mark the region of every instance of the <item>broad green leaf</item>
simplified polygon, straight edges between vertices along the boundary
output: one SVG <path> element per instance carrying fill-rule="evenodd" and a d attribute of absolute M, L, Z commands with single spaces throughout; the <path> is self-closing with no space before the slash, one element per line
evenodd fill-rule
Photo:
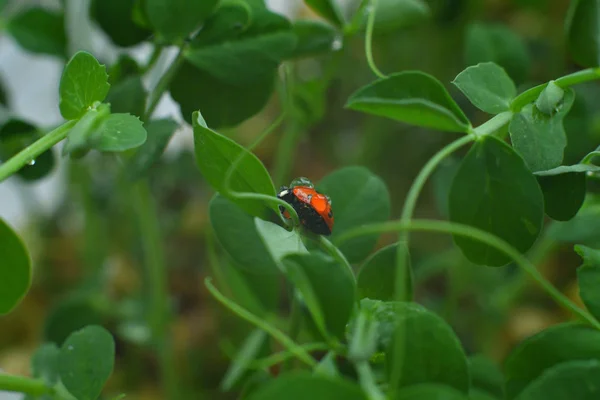
<path fill-rule="evenodd" d="M 388 221 L 391 212 L 390 197 L 388 190 L 384 182 L 366 168 L 357 166 L 352 166 L 337 170 L 324 177 L 316 186 L 317 191 L 330 196 L 334 215 L 334 225 L 331 240 L 335 243 L 337 237 L 347 231 L 366 224 Z M 370 254 L 376 244 L 379 234 L 364 236 L 345 242 L 339 247 L 350 263 L 360 262 Z"/>
<path fill-rule="evenodd" d="M 131 180 L 136 180 L 146 175 L 147 173 L 162 155 L 172 137 L 179 125 L 175 120 L 168 118 L 163 119 L 153 120 L 146 123 L 145 126 L 147 133 L 147 140 L 128 161 L 127 174 Z"/>
<path fill-rule="evenodd" d="M 156 31 L 164 37 L 167 41 L 174 42 L 185 38 L 198 28 L 205 19 L 210 16 L 219 0 L 145 0 L 145 9 L 149 21 Z"/>
<path fill-rule="evenodd" d="M 43 331 L 43 337 L 45 341 L 54 343 L 60 347 L 68 336 L 77 331 L 89 325 L 98 325 L 103 323 L 104 319 L 101 313 L 94 305 L 93 298 L 74 295 L 62 299 L 51 307 L 44 322 Z"/>
<path fill-rule="evenodd" d="M 373 31 L 374 34 L 383 34 L 388 33 L 422 24 L 431 18 L 432 14 L 429 6 L 425 0 L 378 0 L 377 5 Z M 364 30 L 367 25 L 368 17 L 371 7 L 362 7 L 363 15 L 361 23 Z"/>
<path fill-rule="evenodd" d="M 273 223 L 258 218 L 254 218 L 255 227 L 264 246 L 258 246 L 258 248 L 265 246 L 270 255 L 271 259 L 277 266 L 288 254 L 307 254 L 308 252 L 299 233 L 295 230 L 289 231 L 282 227 Z"/>
<path fill-rule="evenodd" d="M 59 368 L 61 381 L 70 393 L 79 400 L 97 400 L 106 382 L 112 373 L 114 365 L 115 349 L 114 339 L 110 333 L 100 326 L 91 325 L 71 334 L 61 347 Z"/>
<path fill-rule="evenodd" d="M 586 307 L 595 318 L 600 318 L 600 291 L 597 289 L 600 288 L 600 250 L 581 245 L 575 245 L 575 251 L 583 258 L 583 264 L 577 269 L 577 274 L 580 296 Z"/>
<path fill-rule="evenodd" d="M 394 400 L 471 400 L 465 394 L 450 386 L 440 384 L 424 383 L 422 384 L 412 385 L 402 389 L 398 392 L 394 398 Z"/>
<path fill-rule="evenodd" d="M 170 86 L 170 92 L 173 98 L 179 105 L 183 116 L 186 121 L 193 125 L 193 112 L 200 110 L 208 123 L 216 129 L 235 126 L 258 113 L 264 108 L 270 98 L 274 88 L 275 78 L 275 69 L 271 75 L 263 79 L 243 85 L 233 85 L 219 80 L 207 73 L 197 68 L 188 62 L 184 62 L 175 75 Z M 210 93 L 210 96 L 199 96 L 198 93 Z"/>
<path fill-rule="evenodd" d="M 40 346 L 33 355 L 31 359 L 31 373 L 34 378 L 42 379 L 48 385 L 53 386 L 59 381 L 59 365 L 60 349 L 53 343 L 45 343 Z"/>
<path fill-rule="evenodd" d="M 8 313 L 19 304 L 31 285 L 31 262 L 30 257 L 25 246 L 20 238 L 4 220 L 0 217 L 0 253 L 2 256 L 0 260 L 0 315 Z"/>
<path fill-rule="evenodd" d="M 397 250 L 398 242 L 381 249 L 369 257 L 364 263 L 358 272 L 357 281 L 358 299 L 367 298 L 386 301 L 395 299 L 395 289 Z M 412 299 L 412 279 L 410 265 L 409 263 L 409 276 L 405 279 L 406 289 L 406 301 Z"/>
<path fill-rule="evenodd" d="M 151 31 L 140 26 L 133 21 L 135 3 L 140 0 L 93 0 L 90 9 L 92 17 L 115 44 L 122 47 L 128 47 L 136 45 L 151 37 Z"/>
<path fill-rule="evenodd" d="M 559 106 L 563 100 L 565 94 L 565 90 L 558 86 L 554 81 L 550 81 L 536 100 L 535 104 L 538 110 L 548 115 L 551 115 L 558 111 Z"/>
<path fill-rule="evenodd" d="M 316 13 L 330 22 L 339 27 L 343 27 L 344 23 L 343 17 L 340 9 L 335 0 L 304 0 L 307 6 L 309 7 Z"/>
<path fill-rule="evenodd" d="M 235 358 L 230 365 L 226 373 L 220 386 L 225 391 L 230 391 L 234 386 L 242 377 L 247 370 L 250 364 L 255 360 L 267 338 L 266 332 L 256 329 L 250 333 L 250 334 L 244 342 L 238 352 Z"/>
<path fill-rule="evenodd" d="M 395 332 L 400 329 L 405 340 L 401 347 L 398 355 L 402 356 L 399 366 L 401 367 L 401 387 L 425 383 L 446 385 L 466 394 L 469 389 L 470 380 L 467 359 L 460 342 L 451 328 L 443 319 L 416 303 L 392 302 L 385 302 L 363 299 L 360 306 L 371 310 L 379 325 L 380 349 L 386 351 L 386 361 L 388 365 L 388 372 L 398 360 L 394 358 L 395 350 L 399 349 L 395 339 Z"/>
<path fill-rule="evenodd" d="M 148 135 L 142 123 L 137 116 L 121 113 L 116 113 L 108 116 L 103 122 L 99 130 L 97 140 L 94 141 L 93 148 L 99 151 L 108 152 L 119 152 L 138 147 L 144 144 Z"/>
<path fill-rule="evenodd" d="M 585 200 L 583 205 L 575 217 L 568 221 L 563 222 L 557 221 L 550 225 L 548 229 L 548 236 L 553 240 L 561 242 L 583 244 L 594 247 L 600 246 L 600 205 L 595 197 L 590 197 Z"/>
<path fill-rule="evenodd" d="M 586 360 L 584 361 L 573 361 L 560 364 L 547 370 L 537 379 L 533 382 L 518 396 L 517 400 L 561 400 L 565 399 L 594 400 L 600 398 L 600 387 L 598 383 L 600 380 L 600 361 L 596 360 Z"/>
<path fill-rule="evenodd" d="M 286 275 L 300 293 L 321 333 L 326 337 L 330 334 L 339 338 L 343 337 L 346 325 L 353 311 L 356 290 L 353 278 L 345 267 L 330 257 L 320 253 L 312 253 L 308 254 L 290 254 L 283 259 L 284 270 Z"/>
<path fill-rule="evenodd" d="M 194 39 L 192 43 L 194 47 L 198 47 L 215 43 L 222 43 L 228 40 L 234 40 L 249 27 L 252 20 L 252 7 L 242 0 L 230 0 L 221 2 L 215 11 L 205 22 L 200 32 Z"/>
<path fill-rule="evenodd" d="M 506 25 L 489 23 L 490 22 L 475 22 L 467 26 L 466 32 L 465 55 L 465 61 L 467 65 L 473 65 L 483 62 L 493 62 L 504 68 L 510 77 L 518 84 L 523 83 L 529 76 L 532 62 L 526 46 L 524 40 Z"/>
<path fill-rule="evenodd" d="M 266 245 L 277 238 L 270 236 L 263 240 L 253 218 L 239 207 L 221 195 L 215 195 L 209 205 L 209 216 L 212 227 L 219 242 L 230 256 L 241 267 L 256 274 L 273 274 L 279 272 L 275 261 L 271 255 Z M 296 249 L 301 244 L 298 235 L 292 235 L 298 240 Z M 264 225 L 268 223 L 263 221 Z M 282 248 L 278 246 L 278 250 Z"/>
<path fill-rule="evenodd" d="M 99 140 L 105 121 L 111 117 L 109 107 L 103 103 L 98 109 L 91 108 L 82 116 L 68 133 L 66 142 L 62 150 L 63 155 L 71 154 L 91 149 L 94 144 Z"/>
<path fill-rule="evenodd" d="M 447 218 L 449 214 L 448 206 L 449 200 L 449 195 L 452 183 L 457 172 L 460 166 L 460 159 L 456 157 L 450 157 L 442 161 L 432 177 L 432 183 L 437 209 L 443 217 Z"/>
<path fill-rule="evenodd" d="M 199 46 L 192 46 L 185 53 L 187 60 L 192 64 L 218 80 L 225 83 L 235 85 L 246 85 L 257 81 L 264 81 L 270 78 L 281 61 L 292 54 L 297 40 L 291 28 L 290 22 L 283 16 L 265 10 L 253 13 L 251 26 L 232 40 L 228 39 Z"/>
<path fill-rule="evenodd" d="M 61 58 L 66 58 L 67 50 L 67 39 L 65 31 L 65 19 L 63 13 L 51 11 L 47 9 L 34 7 L 36 8 L 30 8 L 21 13 L 14 16 L 8 22 L 8 31 L 19 45 L 30 52 L 57 56 Z"/>
<path fill-rule="evenodd" d="M 583 204 L 586 192 L 586 174 L 583 172 L 569 172 L 553 175 L 541 175 L 536 177 L 542 190 L 544 197 L 544 208 L 546 215 L 555 220 L 560 221 L 567 221 L 573 218 L 577 213 Z"/>
<path fill-rule="evenodd" d="M 334 399 L 353 400 L 367 400 L 367 398 L 358 385 L 350 380 L 313 374 L 306 371 L 297 371 L 283 374 L 276 379 L 269 381 L 262 385 L 246 398 L 249 400 L 304 400 L 308 399 L 315 400 L 330 400 Z"/>
<path fill-rule="evenodd" d="M 517 90 L 513 82 L 503 68 L 492 62 L 484 62 L 467 68 L 458 75 L 452 83 L 460 89 L 471 102 L 478 108 L 490 114 L 497 114 L 510 109 L 510 104 L 517 94 Z"/>
<path fill-rule="evenodd" d="M 595 67 L 600 65 L 600 20 L 597 15 L 600 11 L 600 3 L 595 0 L 575 0 L 570 3 L 566 18 L 566 39 L 568 51 L 575 62 L 583 67 Z"/>
<path fill-rule="evenodd" d="M 307 57 L 324 53 L 328 53 L 336 49 L 336 46 L 342 45 L 341 40 L 338 36 L 338 32 L 334 28 L 327 24 L 312 20 L 296 20 L 293 25 L 293 33 L 298 38 L 292 55 L 294 58 Z"/>
<path fill-rule="evenodd" d="M 542 192 L 534 176 L 529 170 L 520 156 L 509 146 L 495 137 L 485 136 L 476 142 L 463 160 L 452 184 L 450 195 L 449 208 L 451 221 L 472 226 L 483 230 L 499 237 L 523 253 L 530 248 L 538 236 L 542 226 L 544 209 Z M 469 238 L 454 236 L 455 242 L 470 261 L 478 265 L 501 266 L 511 261 L 509 257 L 494 248 Z"/>
<path fill-rule="evenodd" d="M 509 126 L 510 135 L 513 148 L 522 156 L 529 168 L 532 172 L 547 170 L 560 166 L 563 160 L 564 150 L 567 144 L 567 140 L 562 121 L 569 111 L 574 101 L 574 92 L 570 89 L 565 95 L 562 103 L 559 107 L 559 111 L 553 117 L 541 112 L 532 104 L 526 106 L 518 113 L 513 116 Z"/>
<path fill-rule="evenodd" d="M 511 400 L 515 398 L 522 398 L 518 395 L 529 385 L 542 375 L 548 369 L 565 362 L 579 360 L 600 360 L 600 332 L 592 327 L 576 323 L 565 323 L 554 326 L 526 339 L 513 350 L 505 361 L 506 391 L 506 399 Z"/>
<path fill-rule="evenodd" d="M 6 161 L 42 137 L 36 127 L 23 120 L 15 119 L 10 119 L 0 126 L 0 161 Z M 55 157 L 52 149 L 48 149 L 19 170 L 17 174 L 20 178 L 26 181 L 35 181 L 43 178 L 49 175 L 52 171 L 55 165 Z"/>
<path fill-rule="evenodd" d="M 91 54 L 83 51 L 78 51 L 70 60 L 67 64 L 63 72 L 60 83 L 60 101 L 59 105 L 62 116 L 67 120 L 77 119 L 83 116 L 89 108 L 97 102 L 102 102 L 105 98 L 109 90 L 108 77 L 105 66 L 100 64 Z"/>
<path fill-rule="evenodd" d="M 473 391 L 475 390 L 487 393 L 494 399 L 504 399 L 504 376 L 498 365 L 497 365 L 491 360 L 480 354 L 472 356 L 468 358 L 471 377 L 471 389 L 470 394 L 473 395 Z"/>
<path fill-rule="evenodd" d="M 376 81 L 360 89 L 349 98 L 346 107 L 355 110 L 415 125 L 444 131 L 457 132 L 467 132 L 470 128 L 470 122 L 440 82 L 430 75 L 417 71 L 408 71 L 394 74 Z"/>
<path fill-rule="evenodd" d="M 140 76 L 133 76 L 124 79 L 111 87 L 106 98 L 106 102 L 110 104 L 112 113 L 129 113 L 139 117 L 144 115 L 147 94 Z"/>
<path fill-rule="evenodd" d="M 261 161 L 252 153 L 230 139 L 208 128 L 200 112 L 193 112 L 193 123 L 195 150 L 197 164 L 206 181 L 216 190 L 247 212 L 252 215 L 261 217 L 266 215 L 268 207 L 279 213 L 277 206 L 268 206 L 262 201 L 242 199 L 237 199 L 225 192 L 225 178 L 230 167 L 239 159 L 237 167 L 230 177 L 230 189 L 235 192 L 264 194 L 272 196 L 276 195 L 273 183 L 267 171 Z"/>

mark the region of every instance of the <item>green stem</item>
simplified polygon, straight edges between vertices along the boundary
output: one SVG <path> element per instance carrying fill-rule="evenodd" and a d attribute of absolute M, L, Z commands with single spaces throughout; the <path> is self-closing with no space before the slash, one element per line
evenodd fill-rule
<path fill-rule="evenodd" d="M 600 78 L 600 68 L 591 68 L 583 70 L 558 78 L 553 82 L 563 89 L 575 85 L 590 81 L 596 80 Z M 522 93 L 513 100 L 511 104 L 511 110 L 515 112 L 520 111 L 523 107 L 537 99 L 537 98 L 547 85 L 547 82 L 529 89 Z"/>
<path fill-rule="evenodd" d="M 169 305 L 170 304 L 167 285 L 168 279 L 163 250 L 157 208 L 146 180 L 141 180 L 133 187 L 133 199 L 139 227 L 144 257 L 144 263 L 149 292 L 149 312 L 148 321 L 157 350 L 160 358 L 161 374 L 165 390 L 169 398 L 177 398 L 178 387 L 177 383 L 176 364 L 168 332 L 171 316 Z"/>
<path fill-rule="evenodd" d="M 162 53 L 163 47 L 160 45 L 155 45 L 152 53 L 146 65 L 142 68 L 141 73 L 144 74 L 151 70 L 159 59 Z"/>
<path fill-rule="evenodd" d="M 311 367 L 315 367 L 317 363 L 302 347 L 297 344 L 287 335 L 263 319 L 258 317 L 226 297 L 221 294 L 212 284 L 210 278 L 205 278 L 205 284 L 210 292 L 219 302 L 241 318 L 270 334 L 273 338 L 283 345 L 287 350 L 299 359 Z"/>
<path fill-rule="evenodd" d="M 370 366 L 367 361 L 356 362 L 355 364 L 361 386 L 366 394 L 369 400 L 386 400 L 386 396 L 382 392 L 377 385 Z"/>
<path fill-rule="evenodd" d="M 366 235 L 378 234 L 395 231 L 420 231 L 446 233 L 466 237 L 478 241 L 496 249 L 509 257 L 515 262 L 559 304 L 595 328 L 600 330 L 600 323 L 590 314 L 579 307 L 557 289 L 540 274 L 532 263 L 517 250 L 500 238 L 482 230 L 466 225 L 444 221 L 418 220 L 403 222 L 394 222 L 368 225 L 346 232 L 339 237 L 338 242 L 341 243 L 354 238 Z"/>
<path fill-rule="evenodd" d="M 334 246 L 326 237 L 320 235 L 317 240 L 320 246 L 326 250 L 329 254 L 343 265 L 346 269 L 348 273 L 352 278 L 355 284 L 356 282 L 356 277 L 353 270 L 351 265 L 343 254 L 338 247 Z"/>
<path fill-rule="evenodd" d="M 496 115 L 492 118 L 476 128 L 473 129 L 473 134 L 476 136 L 481 136 L 493 134 L 509 123 L 514 113 L 510 111 L 506 111 Z"/>
<path fill-rule="evenodd" d="M 44 152 L 66 138 L 68 133 L 77 121 L 73 120 L 65 123 L 58 127 L 27 147 L 4 163 L 0 164 L 0 183 L 18 171 Z"/>
<path fill-rule="evenodd" d="M 54 389 L 48 386 L 43 380 L 26 377 L 4 374 L 0 374 L 0 390 L 3 391 L 25 393 L 34 396 L 40 396 L 54 393 Z"/>
<path fill-rule="evenodd" d="M 185 59 L 184 55 L 185 49 L 185 45 L 182 45 L 179 50 L 178 54 L 164 74 L 162 76 L 158 82 L 150 97 L 148 108 L 144 114 L 143 119 L 145 121 L 149 120 L 160 101 L 164 93 L 168 88 L 173 77 Z"/>
<path fill-rule="evenodd" d="M 262 359 L 256 360 L 251 364 L 252 368 L 259 369 L 264 369 L 279 364 L 288 360 L 296 356 L 290 351 L 286 350 L 271 355 L 267 357 Z M 328 344 L 324 343 L 309 343 L 297 346 L 307 352 L 318 351 L 325 351 L 330 349 Z"/>
<path fill-rule="evenodd" d="M 374 61 L 372 53 L 372 38 L 374 26 L 377 7 L 378 0 L 372 0 L 370 5 L 365 38 L 365 52 L 368 64 L 373 73 L 379 78 L 386 78 L 386 76 L 379 70 Z"/>

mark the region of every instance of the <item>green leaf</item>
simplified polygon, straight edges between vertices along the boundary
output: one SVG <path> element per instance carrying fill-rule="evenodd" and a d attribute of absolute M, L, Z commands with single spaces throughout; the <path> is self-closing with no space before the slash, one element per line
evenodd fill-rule
<path fill-rule="evenodd" d="M 400 387 L 425 383 L 446 385 L 466 394 L 469 389 L 470 380 L 467 359 L 459 341 L 452 329 L 443 319 L 416 303 L 392 302 L 385 302 L 363 299 L 360 307 L 372 310 L 374 317 L 379 323 L 380 348 L 386 351 L 386 359 L 389 371 L 397 361 L 394 357 L 394 351 L 398 349 L 394 334 L 400 328 L 406 341 L 398 355 L 402 355 Z"/>
<path fill-rule="evenodd" d="M 583 172 L 569 172 L 560 174 L 536 176 L 544 196 L 544 207 L 546 215 L 555 220 L 562 221 L 567 221 L 573 218 L 577 213 L 583 204 L 586 193 L 586 174 Z"/>
<path fill-rule="evenodd" d="M 563 125 L 563 120 L 569 111 L 574 101 L 574 91 L 568 90 L 558 111 L 554 116 L 549 116 L 541 112 L 532 104 L 526 106 L 518 113 L 513 116 L 509 126 L 510 135 L 513 148 L 520 154 L 532 172 L 547 170 L 560 166 L 563 160 L 564 150 L 567 144 L 566 136 Z"/>
<path fill-rule="evenodd" d="M 145 124 L 147 135 L 147 139 L 145 143 L 139 147 L 135 154 L 129 159 L 127 169 L 127 174 L 132 181 L 134 181 L 146 175 L 153 165 L 157 162 L 164 152 L 169 142 L 179 125 L 175 120 L 168 118 L 163 119 L 152 120 Z"/>
<path fill-rule="evenodd" d="M 318 366 L 313 369 L 314 375 L 322 375 L 327 377 L 336 378 L 340 378 L 340 373 L 338 370 L 336 363 L 336 353 L 333 351 L 329 351 L 319 362 Z"/>
<path fill-rule="evenodd" d="M 429 6 L 424 0 L 378 0 L 373 31 L 374 35 L 388 33 L 422 24 L 431 18 L 432 14 Z M 367 25 L 368 17 L 371 7 L 364 7 L 361 23 L 363 30 Z"/>
<path fill-rule="evenodd" d="M 115 44 L 122 47 L 128 47 L 136 45 L 151 37 L 151 31 L 136 24 L 133 19 L 135 5 L 139 0 L 93 0 L 90 9 L 92 17 Z"/>
<path fill-rule="evenodd" d="M 334 399 L 353 400 L 367 400 L 367 398 L 358 385 L 350 380 L 320 375 L 314 375 L 310 372 L 306 371 L 299 371 L 283 374 L 276 379 L 269 381 L 262 385 L 248 396 L 247 400 L 304 400 L 308 399 L 315 400 L 330 400 Z"/>
<path fill-rule="evenodd" d="M 437 209 L 443 217 L 447 218 L 449 214 L 449 195 L 452 183 L 457 172 L 460 166 L 460 159 L 456 157 L 450 157 L 442 161 L 432 177 L 433 188 Z"/>
<path fill-rule="evenodd" d="M 31 373 L 34 378 L 38 378 L 44 380 L 45 383 L 50 386 L 54 386 L 59 380 L 59 365 L 60 349 L 53 343 L 45 343 L 38 348 L 31 358 Z"/>
<path fill-rule="evenodd" d="M 414 125 L 446 131 L 455 132 L 467 132 L 470 128 L 470 122 L 440 82 L 430 75 L 417 71 L 408 71 L 390 75 L 360 89 L 349 98 L 346 107 L 355 110 L 392 119 Z"/>
<path fill-rule="evenodd" d="M 425 383 L 423 384 L 412 385 L 406 388 L 401 389 L 394 398 L 394 400 L 469 400 L 469 398 L 459 391 L 449 386 L 439 384 Z"/>
<path fill-rule="evenodd" d="M 597 289 L 600 288 L 600 250 L 581 245 L 577 245 L 573 248 L 583 259 L 583 264 L 577 270 L 577 277 L 579 285 L 579 290 L 580 296 L 586 307 L 597 320 L 600 316 L 600 291 Z"/>
<path fill-rule="evenodd" d="M 19 237 L 5 221 L 0 216 L 0 253 L 2 257 L 0 261 L 0 315 L 6 314 L 15 308 L 21 301 L 29 289 L 31 282 L 31 261 L 25 245 Z"/>
<path fill-rule="evenodd" d="M 600 209 L 598 201 L 594 196 L 585 200 L 583 205 L 575 217 L 568 221 L 563 222 L 557 221 L 550 225 L 548 229 L 548 237 L 556 241 L 560 242 L 584 244 L 595 247 L 600 245 Z"/>
<path fill-rule="evenodd" d="M 282 227 L 271 222 L 265 221 L 255 217 L 254 223 L 262 242 L 266 248 L 275 264 L 280 265 L 281 261 L 289 254 L 308 254 L 308 251 L 305 246 L 300 235 L 296 230 L 288 231 Z"/>
<path fill-rule="evenodd" d="M 124 79 L 111 87 L 106 98 L 106 102 L 110 104 L 112 113 L 129 113 L 141 117 L 144 115 L 147 94 L 140 76 L 133 76 Z"/>
<path fill-rule="evenodd" d="M 79 400 L 97 400 L 106 382 L 112 373 L 114 365 L 115 349 L 114 339 L 110 333 L 100 326 L 91 325 L 71 334 L 61 347 L 59 369 L 62 382 L 69 392 Z"/>
<path fill-rule="evenodd" d="M 97 109 L 91 108 L 82 116 L 68 133 L 66 142 L 62 150 L 62 155 L 73 154 L 82 151 L 87 151 L 99 140 L 103 127 L 104 123 L 110 116 L 110 111 L 108 106 L 104 104 Z"/>
<path fill-rule="evenodd" d="M 550 81 L 536 100 L 535 104 L 538 110 L 548 115 L 552 115 L 557 112 L 560 105 L 563 99 L 565 94 L 565 90 L 558 86 L 554 81 Z"/>
<path fill-rule="evenodd" d="M 585 361 L 572 361 L 561 364 L 547 370 L 536 380 L 527 387 L 518 398 L 518 400 L 560 400 L 564 399 L 595 400 L 600 397 L 600 386 L 597 385 L 600 380 L 600 361 L 596 360 L 587 360 Z"/>
<path fill-rule="evenodd" d="M 476 142 L 463 160 L 452 184 L 450 195 L 449 208 L 451 221 L 476 227 L 499 237 L 523 253 L 530 248 L 538 236 L 542 226 L 544 209 L 542 192 L 533 174 L 529 171 L 522 158 L 509 146 L 495 137 L 485 136 Z M 501 266 L 511 261 L 506 255 L 491 247 L 472 239 L 455 236 L 454 241 L 470 261 L 478 265 Z"/>
<path fill-rule="evenodd" d="M 534 172 L 534 175 L 539 176 L 557 176 L 562 174 L 577 173 L 598 172 L 600 171 L 600 167 L 595 165 L 589 164 L 574 164 L 576 165 L 565 166 L 561 166 L 557 167 L 547 170 Z"/>
<path fill-rule="evenodd" d="M 273 274 L 279 271 L 277 266 L 266 245 L 277 238 L 273 236 L 269 236 L 264 240 L 253 218 L 229 200 L 220 195 L 216 195 L 209 204 L 209 218 L 217 239 L 229 255 L 241 267 L 257 274 Z M 264 225 L 268 223 L 263 221 Z"/>
<path fill-rule="evenodd" d="M 108 72 L 109 78 L 108 78 L 111 85 L 115 85 L 129 78 L 136 77 L 140 77 L 143 73 L 142 69 L 136 60 L 126 54 L 120 54 L 116 62 L 111 65 Z"/>
<path fill-rule="evenodd" d="M 335 0 L 304 0 L 307 6 L 311 8 L 314 12 L 324 18 L 338 27 L 342 27 L 344 24 L 343 16 Z"/>
<path fill-rule="evenodd" d="M 70 60 L 67 64 L 63 72 L 60 83 L 60 101 L 59 105 L 61 114 L 64 118 L 69 120 L 81 118 L 94 103 L 103 101 L 109 90 L 108 77 L 105 66 L 100 64 L 91 54 L 83 51 L 78 51 Z"/>
<path fill-rule="evenodd" d="M 205 19 L 210 16 L 219 0 L 145 0 L 145 10 L 150 23 L 167 41 L 174 42 L 185 38 L 198 28 Z"/>
<path fill-rule="evenodd" d="M 397 251 L 398 243 L 395 243 L 379 250 L 368 258 L 358 272 L 357 281 L 358 299 L 368 298 L 378 300 L 386 301 L 395 299 L 395 288 Z M 409 275 L 405 281 L 406 287 L 406 300 L 412 299 L 412 277 L 410 274 L 410 266 L 408 271 Z M 409 249 L 406 248 L 406 255 Z"/>
<path fill-rule="evenodd" d="M 60 300 L 51 307 L 43 327 L 43 337 L 45 341 L 54 343 L 60 347 L 70 334 L 89 325 L 98 325 L 104 323 L 104 318 L 97 308 L 94 307 L 93 298 L 88 296 L 72 295 Z"/>
<path fill-rule="evenodd" d="M 55 12 L 42 8 L 35 7 L 18 14 L 11 18 L 8 22 L 8 31 L 19 45 L 25 49 L 34 53 L 46 54 L 65 58 L 67 53 L 67 39 L 65 31 L 65 21 L 63 12 Z"/>
<path fill-rule="evenodd" d="M 223 391 L 230 391 L 234 386 L 242 377 L 247 370 L 249 366 L 255 359 L 259 353 L 267 338 L 266 332 L 256 329 L 251 332 L 242 345 L 235 358 L 230 365 L 226 373 L 220 386 Z"/>
<path fill-rule="evenodd" d="M 138 147 L 145 143 L 147 136 L 146 131 L 142 123 L 137 116 L 133 116 L 129 114 L 118 113 L 109 115 L 103 122 L 99 130 L 97 140 L 94 141 L 93 148 L 99 151 L 108 152 L 119 152 Z"/>
<path fill-rule="evenodd" d="M 336 30 L 329 25 L 318 21 L 310 20 L 296 20 L 293 25 L 293 33 L 298 38 L 293 52 L 292 57 L 297 58 L 313 56 L 323 53 L 328 53 L 335 49 L 340 39 Z"/>
<path fill-rule="evenodd" d="M 275 79 L 275 69 L 268 77 L 240 86 L 221 81 L 194 66 L 188 62 L 184 62 L 175 75 L 170 86 L 170 92 L 174 100 L 179 104 L 183 117 L 188 123 L 193 124 L 193 112 L 200 109 L 204 117 L 209 124 L 216 129 L 235 126 L 258 113 L 264 108 L 270 98 L 273 91 Z M 210 93 L 210 96 L 198 96 L 198 93 Z"/>
<path fill-rule="evenodd" d="M 452 83 L 460 89 L 471 102 L 478 108 L 490 114 L 497 114 L 510 109 L 510 104 L 517 94 L 517 90 L 513 82 L 503 68 L 492 62 L 485 62 L 467 68 L 458 75 Z"/>
<path fill-rule="evenodd" d="M 264 81 L 270 78 L 275 70 L 282 60 L 291 55 L 296 44 L 296 38 L 291 28 L 290 22 L 283 16 L 265 10 L 253 13 L 251 26 L 232 40 L 226 40 L 199 46 L 192 45 L 185 53 L 187 60 L 192 64 L 218 80 L 225 83 L 235 85 L 246 85 L 257 81 Z"/>
<path fill-rule="evenodd" d="M 355 296 L 355 286 L 353 278 L 345 267 L 328 256 L 320 253 L 311 253 L 307 254 L 290 254 L 283 259 L 285 274 L 299 291 L 321 333 L 327 338 L 330 334 L 339 338 L 343 337 L 346 325 L 353 311 Z"/>
<path fill-rule="evenodd" d="M 224 42 L 228 40 L 234 40 L 249 27 L 252 20 L 252 7 L 242 0 L 230 0 L 221 2 L 213 14 L 204 23 L 202 29 L 192 42 L 194 47 L 199 47 L 205 45 L 209 45 L 213 43 Z"/>
<path fill-rule="evenodd" d="M 193 113 L 193 125 L 196 161 L 199 168 L 204 177 L 211 186 L 251 215 L 262 217 L 266 215 L 268 206 L 262 201 L 243 199 L 237 199 L 224 192 L 224 182 L 228 170 L 237 159 L 241 156 L 241 161 L 237 163 L 237 167 L 231 176 L 230 185 L 231 190 L 235 192 L 244 192 L 264 194 L 275 197 L 276 193 L 272 180 L 261 161 L 252 153 L 248 151 L 230 139 L 208 128 L 199 111 Z M 277 206 L 270 206 L 275 212 L 279 213 Z"/>
<path fill-rule="evenodd" d="M 506 399 L 511 400 L 515 398 L 521 399 L 520 395 L 527 386 L 543 375 L 544 371 L 557 365 L 569 361 L 582 360 L 600 360 L 600 332 L 592 327 L 576 323 L 563 323 L 546 329 L 539 333 L 526 339 L 513 350 L 505 361 L 506 391 Z"/>
<path fill-rule="evenodd" d="M 6 161 L 42 137 L 36 127 L 23 120 L 15 119 L 10 119 L 0 126 L 0 161 Z M 27 182 L 39 180 L 49 175 L 52 171 L 55 165 L 55 157 L 52 149 L 48 149 L 19 170 L 17 174 L 20 178 Z"/>
<path fill-rule="evenodd" d="M 474 390 L 482 391 L 489 394 L 491 398 L 504 399 L 504 376 L 498 365 L 497 365 L 491 360 L 480 354 L 478 354 L 473 356 L 469 357 L 469 368 L 471 376 L 471 389 L 470 394 L 472 395 Z"/>
<path fill-rule="evenodd" d="M 598 17 L 600 10 L 600 3 L 595 0 L 577 0 L 571 2 L 566 17 L 566 39 L 568 51 L 575 62 L 583 67 L 595 67 L 600 65 L 600 47 L 598 44 L 600 41 L 600 21 Z"/>
<path fill-rule="evenodd" d="M 465 44 L 465 61 L 466 65 L 474 65 L 483 62 L 493 62 L 504 68 L 510 77 L 518 84 L 523 83 L 529 76 L 532 62 L 526 46 L 522 38 L 507 26 L 500 24 L 491 23 L 487 22 L 475 22 L 467 26 Z"/>
<path fill-rule="evenodd" d="M 366 168 L 357 166 L 350 166 L 335 171 L 324 177 L 316 186 L 319 192 L 329 195 L 331 199 L 335 222 L 330 240 L 335 243 L 337 238 L 346 231 L 356 228 L 362 225 L 367 224 L 387 221 L 390 216 L 390 195 L 384 182 Z M 380 235 L 375 234 L 360 237 L 343 243 L 339 248 L 351 263 L 359 262 L 365 259 L 372 251 Z"/>

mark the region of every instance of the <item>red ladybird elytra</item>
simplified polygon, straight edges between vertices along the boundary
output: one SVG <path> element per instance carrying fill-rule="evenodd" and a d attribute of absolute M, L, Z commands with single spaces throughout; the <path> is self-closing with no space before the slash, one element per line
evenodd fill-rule
<path fill-rule="evenodd" d="M 296 178 L 289 187 L 283 186 L 280 190 L 278 197 L 293 206 L 299 217 L 301 224 L 311 232 L 322 235 L 329 236 L 333 230 L 334 220 L 331 199 L 326 195 L 318 192 L 314 189 L 314 185 L 306 178 Z M 290 215 L 284 207 L 280 206 L 280 210 L 285 218 L 289 219 Z"/>

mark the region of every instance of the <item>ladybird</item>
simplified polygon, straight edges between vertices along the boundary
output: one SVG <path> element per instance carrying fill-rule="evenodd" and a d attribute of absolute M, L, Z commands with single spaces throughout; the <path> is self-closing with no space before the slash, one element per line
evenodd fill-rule
<path fill-rule="evenodd" d="M 302 225 L 310 231 L 316 234 L 327 236 L 331 235 L 334 223 L 333 213 L 331 199 L 326 195 L 320 193 L 315 190 L 313 185 L 307 178 L 298 178 L 293 181 L 290 187 L 282 186 L 277 196 L 291 205 L 297 213 Z M 285 218 L 290 219 L 290 216 L 285 207 L 280 206 L 280 211 Z"/>

